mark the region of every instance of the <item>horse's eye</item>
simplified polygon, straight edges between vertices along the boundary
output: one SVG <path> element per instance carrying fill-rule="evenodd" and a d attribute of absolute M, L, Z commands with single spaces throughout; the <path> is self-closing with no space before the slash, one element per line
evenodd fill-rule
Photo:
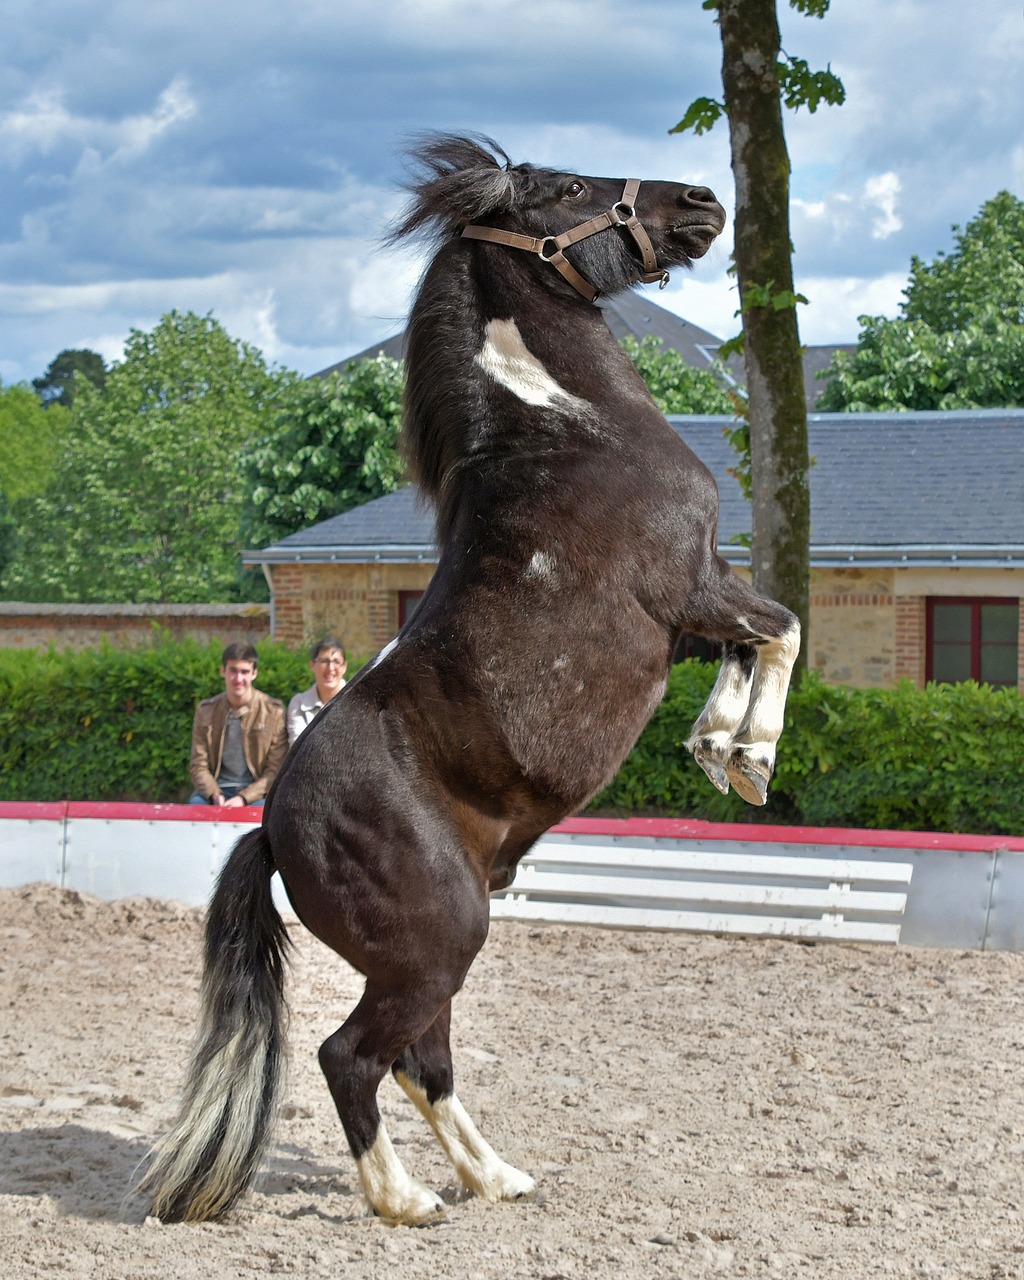
<path fill-rule="evenodd" d="M 576 199 L 580 197 L 584 194 L 586 189 L 583 183 L 574 180 L 567 188 L 563 198 L 570 199 Z"/>

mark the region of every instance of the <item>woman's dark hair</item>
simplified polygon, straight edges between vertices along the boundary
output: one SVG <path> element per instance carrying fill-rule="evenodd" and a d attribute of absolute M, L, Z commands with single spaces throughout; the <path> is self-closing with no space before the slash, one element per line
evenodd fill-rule
<path fill-rule="evenodd" d="M 325 636 L 319 640 L 311 647 L 310 654 L 311 660 L 314 662 L 321 652 L 326 650 L 337 649 L 341 654 L 343 660 L 347 661 L 347 657 L 344 646 L 336 637 L 330 636 Z"/>

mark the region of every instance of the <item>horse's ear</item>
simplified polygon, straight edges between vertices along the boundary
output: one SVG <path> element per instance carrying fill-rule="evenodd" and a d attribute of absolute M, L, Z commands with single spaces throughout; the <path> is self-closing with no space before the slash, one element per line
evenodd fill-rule
<path fill-rule="evenodd" d="M 431 228 L 441 235 L 447 235 L 481 218 L 511 209 L 515 203 L 518 189 L 517 175 L 504 151 L 490 139 L 481 137 L 440 135 L 430 137 L 410 153 L 413 171 L 408 187 L 413 198 L 404 218 L 390 234 L 388 240 L 396 240 L 414 232 Z"/>

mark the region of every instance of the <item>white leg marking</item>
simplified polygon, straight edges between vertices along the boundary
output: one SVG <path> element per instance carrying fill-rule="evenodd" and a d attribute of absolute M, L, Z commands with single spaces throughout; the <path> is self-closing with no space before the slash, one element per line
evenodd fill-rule
<path fill-rule="evenodd" d="M 397 1081 L 431 1127 L 464 1186 L 481 1198 L 491 1202 L 519 1199 L 532 1195 L 537 1188 L 533 1178 L 500 1159 L 479 1132 L 455 1094 L 431 1104 L 425 1091 L 402 1073 L 395 1072 Z"/>
<path fill-rule="evenodd" d="M 446 1208 L 440 1197 L 408 1174 L 395 1152 L 385 1128 L 381 1122 L 374 1145 L 356 1161 L 364 1194 L 372 1209 L 381 1217 L 396 1224 L 419 1225 L 445 1216 Z"/>
<path fill-rule="evenodd" d="M 746 715 L 736 734 L 736 745 L 741 745 L 753 754 L 761 755 L 762 748 L 770 749 L 770 763 L 774 763 L 776 745 L 783 729 L 786 700 L 793 668 L 800 646 L 800 626 L 795 624 L 779 638 L 770 640 L 760 646 Z"/>
<path fill-rule="evenodd" d="M 492 378 L 527 404 L 543 407 L 557 405 L 562 408 L 585 407 L 586 403 L 566 392 L 548 372 L 542 363 L 526 346 L 514 320 L 490 320 L 486 325 L 484 345 L 475 358 L 476 363 Z"/>
<path fill-rule="evenodd" d="M 739 660 L 731 656 L 723 659 L 717 679 L 707 702 L 696 721 L 686 745 L 691 752 L 698 739 L 709 738 L 717 751 L 725 751 L 746 713 L 751 692 L 752 676 L 746 674 Z"/>

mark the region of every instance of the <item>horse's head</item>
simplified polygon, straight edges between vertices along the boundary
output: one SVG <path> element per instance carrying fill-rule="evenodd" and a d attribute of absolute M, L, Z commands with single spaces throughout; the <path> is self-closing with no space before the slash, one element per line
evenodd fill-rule
<path fill-rule="evenodd" d="M 725 212 L 709 188 L 663 181 L 641 182 L 585 176 L 522 164 L 513 166 L 502 149 L 488 139 L 438 135 L 412 154 L 420 172 L 411 185 L 413 204 L 394 237 L 430 227 L 441 239 L 460 234 L 534 252 L 550 263 L 583 296 L 617 293 L 637 283 L 661 279 L 670 267 L 685 266 L 704 255 L 725 224 Z M 562 288 L 553 271 L 549 278 Z"/>

